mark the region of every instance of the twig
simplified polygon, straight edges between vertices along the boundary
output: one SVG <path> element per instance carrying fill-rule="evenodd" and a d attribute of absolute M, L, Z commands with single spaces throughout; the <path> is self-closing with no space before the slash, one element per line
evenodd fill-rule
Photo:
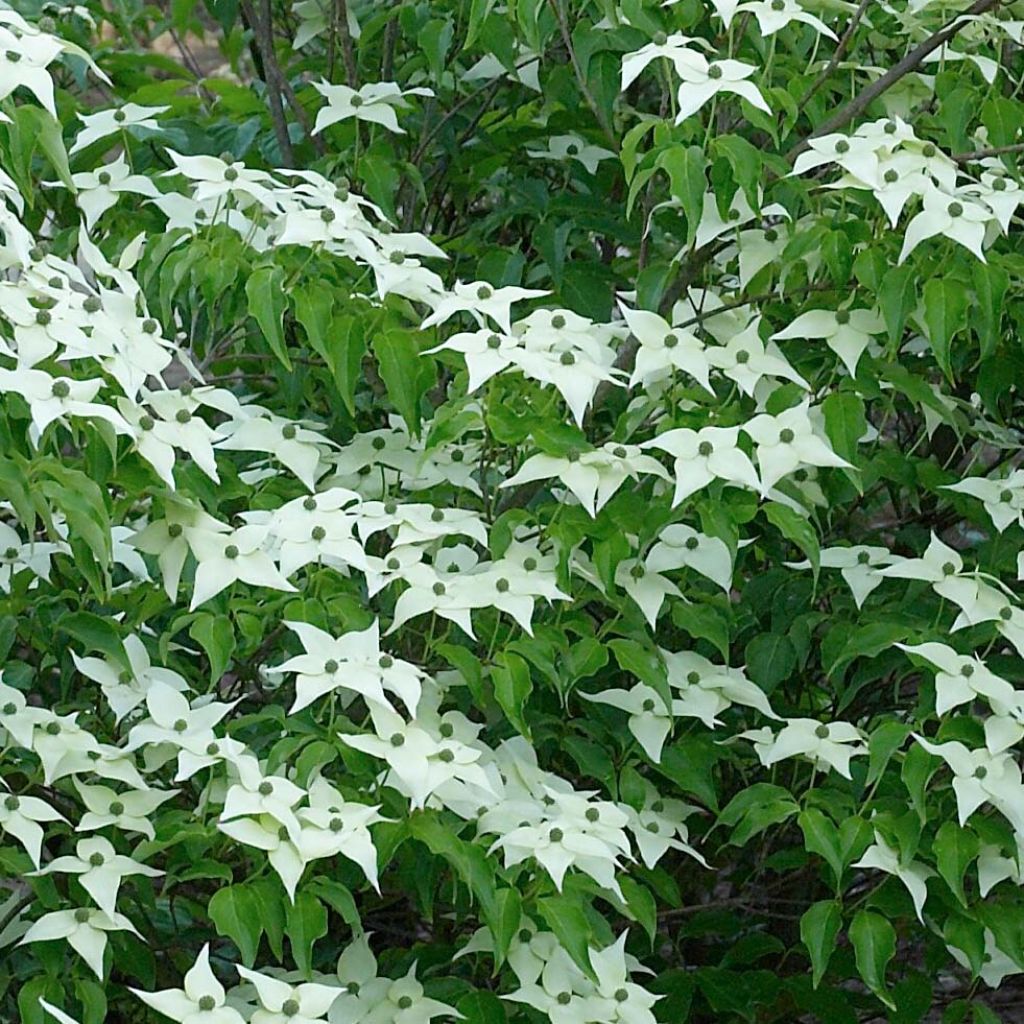
<path fill-rule="evenodd" d="M 619 141 L 596 101 L 588 85 L 573 44 L 569 26 L 559 0 L 547 0 L 557 20 L 561 36 L 568 53 L 578 85 L 583 96 L 615 152 L 618 153 L 620 149 Z"/>
<path fill-rule="evenodd" d="M 978 161 L 986 158 L 1008 154 L 1024 152 L 1024 142 L 997 147 L 977 150 L 960 154 L 955 154 L 950 158 L 959 163 L 966 163 Z"/>
<path fill-rule="evenodd" d="M 861 0 L 860 4 L 851 17 L 844 34 L 839 41 L 831 58 L 814 81 L 808 91 L 800 101 L 799 106 L 801 110 L 824 84 L 838 65 L 847 51 L 851 43 L 855 32 L 872 0 Z"/>
<path fill-rule="evenodd" d="M 282 75 L 275 56 L 269 7 L 269 0 L 263 0 L 263 14 L 267 15 L 266 20 L 257 14 L 251 0 L 239 0 L 243 16 L 253 32 L 255 44 L 261 58 L 263 78 L 275 135 L 285 165 L 290 168 L 295 167 L 294 155 L 282 102 Z"/>
<path fill-rule="evenodd" d="M 972 6 L 957 16 L 945 26 L 914 49 L 882 76 L 863 90 L 834 115 L 816 128 L 808 137 L 791 149 L 786 158 L 791 161 L 807 149 L 811 139 L 828 134 L 842 127 L 862 113 L 873 101 L 884 93 L 903 77 L 917 68 L 927 56 L 950 40 L 968 20 L 997 6 L 1003 0 L 977 0 Z"/>
<path fill-rule="evenodd" d="M 343 60 L 345 67 L 347 85 L 353 89 L 358 88 L 357 67 L 352 37 L 349 29 L 347 0 L 336 0 L 336 6 L 338 14 L 338 29 L 341 39 Z"/>

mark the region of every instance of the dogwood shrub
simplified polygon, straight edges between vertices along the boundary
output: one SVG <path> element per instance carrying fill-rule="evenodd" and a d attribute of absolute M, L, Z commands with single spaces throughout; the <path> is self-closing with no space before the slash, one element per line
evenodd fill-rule
<path fill-rule="evenodd" d="M 1017 238 L 1024 4 L 1007 0 L 508 0 L 228 0 L 40 6 L 0 9 L 0 872 L 0 1019 L 30 1024 L 174 1021 L 178 1024 L 639 1024 L 693 1022 L 997 1021 L 1024 966 L 1024 793 L 1018 751 L 1024 738 L 1024 474 L 1020 453 L 1024 260 Z"/>

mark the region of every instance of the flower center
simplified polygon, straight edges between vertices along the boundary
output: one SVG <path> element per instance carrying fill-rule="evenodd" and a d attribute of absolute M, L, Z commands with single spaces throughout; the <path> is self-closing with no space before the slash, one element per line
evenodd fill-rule
<path fill-rule="evenodd" d="M 216 999 L 210 995 L 203 995 L 198 1001 L 198 1006 L 200 1011 L 207 1012 L 212 1011 L 216 1006 Z"/>
<path fill-rule="evenodd" d="M 264 781 L 259 784 L 258 789 L 258 794 L 265 797 L 271 795 L 273 792 L 273 784 L 268 781 Z"/>
<path fill-rule="evenodd" d="M 239 557 L 239 548 L 233 544 L 228 544 L 224 550 L 224 557 L 229 560 L 233 560 Z"/>
<path fill-rule="evenodd" d="M 828 725 L 820 724 L 815 728 L 815 737 L 821 740 L 828 739 L 830 734 Z"/>
<path fill-rule="evenodd" d="M 716 64 L 712 64 L 708 69 L 707 73 L 707 77 L 712 80 L 717 80 L 722 78 L 723 74 L 722 68 Z"/>
<path fill-rule="evenodd" d="M 789 428 L 785 428 L 780 431 L 779 438 L 780 443 L 784 444 L 788 444 L 792 443 L 795 437 L 795 434 L 793 430 Z"/>
<path fill-rule="evenodd" d="M 281 1007 L 282 1014 L 287 1017 L 292 1017 L 299 1013 L 300 1005 L 298 1001 L 292 998 L 284 1001 Z"/>

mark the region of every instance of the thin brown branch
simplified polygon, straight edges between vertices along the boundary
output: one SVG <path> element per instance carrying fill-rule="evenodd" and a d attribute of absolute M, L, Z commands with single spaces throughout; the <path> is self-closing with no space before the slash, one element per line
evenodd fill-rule
<path fill-rule="evenodd" d="M 337 16 L 337 26 L 341 42 L 343 62 L 345 67 L 347 85 L 353 89 L 358 89 L 358 81 L 357 66 L 353 42 L 349 26 L 347 0 L 336 0 Z"/>
<path fill-rule="evenodd" d="M 967 10 L 961 13 L 909 53 L 887 72 L 863 90 L 835 114 L 820 125 L 805 139 L 791 149 L 787 156 L 790 161 L 808 148 L 811 139 L 828 134 L 843 127 L 860 114 L 874 101 L 909 73 L 915 70 L 931 53 L 945 44 L 972 18 L 996 7 L 1003 0 L 977 0 Z"/>
<path fill-rule="evenodd" d="M 556 18 L 563 42 L 567 50 L 580 91 L 614 151 L 618 154 L 620 147 L 619 141 L 596 101 L 590 89 L 573 44 L 570 28 L 560 0 L 547 0 Z"/>
<path fill-rule="evenodd" d="M 979 161 L 983 159 L 1004 155 L 1024 152 L 1024 143 L 1017 143 L 999 147 L 980 149 L 964 153 L 952 155 L 952 159 L 958 163 L 966 163 Z"/>
<path fill-rule="evenodd" d="M 271 14 L 269 0 L 263 0 L 261 14 L 258 15 L 251 0 L 241 0 L 240 7 L 244 18 L 252 31 L 256 48 L 259 53 L 267 99 L 274 131 L 283 161 L 288 168 L 296 166 L 282 100 L 282 84 L 283 76 L 277 63 L 273 42 Z"/>
<path fill-rule="evenodd" d="M 872 0 L 861 0 L 860 4 L 851 17 L 843 36 L 841 37 L 831 58 L 816 78 L 799 104 L 800 109 L 804 108 L 812 97 L 818 92 L 834 71 L 848 50 L 857 29 Z"/>

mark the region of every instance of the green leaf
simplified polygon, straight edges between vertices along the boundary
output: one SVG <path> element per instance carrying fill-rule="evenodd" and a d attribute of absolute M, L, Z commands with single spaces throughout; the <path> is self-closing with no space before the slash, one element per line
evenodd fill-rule
<path fill-rule="evenodd" d="M 495 919 L 498 909 L 494 866 L 482 848 L 461 839 L 456 835 L 450 825 L 443 824 L 433 813 L 421 812 L 412 815 L 408 820 L 411 835 L 425 845 L 432 853 L 445 859 L 479 901 L 485 918 Z"/>
<path fill-rule="evenodd" d="M 248 305 L 248 312 L 256 321 L 270 349 L 286 369 L 291 370 L 292 366 L 284 338 L 283 318 L 287 300 L 285 293 L 283 269 L 277 266 L 264 266 L 255 269 L 248 278 L 245 288 Z"/>
<path fill-rule="evenodd" d="M 516 936 L 522 920 L 522 899 L 518 890 L 511 888 L 502 888 L 497 891 L 494 898 L 494 908 L 487 921 L 494 943 L 495 968 L 499 968 L 504 961 L 511 943 Z"/>
<path fill-rule="evenodd" d="M 808 808 L 799 814 L 798 823 L 804 835 L 804 845 L 809 852 L 818 854 L 826 861 L 831 869 L 837 890 L 838 891 L 845 865 L 838 832 L 834 823 L 816 808 Z"/>
<path fill-rule="evenodd" d="M 243 883 L 218 889 L 209 900 L 207 912 L 219 935 L 229 938 L 239 950 L 244 965 L 252 968 L 257 957 L 260 939 L 264 930 L 261 918 L 259 904 L 251 888 Z"/>
<path fill-rule="evenodd" d="M 232 624 L 228 616 L 200 612 L 189 628 L 189 635 L 200 644 L 207 656 L 210 666 L 210 681 L 215 682 L 222 677 L 228 666 L 235 648 L 235 637 Z"/>
<path fill-rule="evenodd" d="M 719 823 L 733 828 L 728 843 L 741 847 L 767 828 L 785 821 L 798 812 L 800 807 L 787 789 L 770 783 L 756 783 L 739 792 L 719 814 Z"/>
<path fill-rule="evenodd" d="M 851 392 L 833 392 L 822 403 L 821 407 L 824 415 L 826 432 L 836 454 L 855 465 L 859 442 L 867 430 L 867 425 L 864 402 L 859 396 Z"/>
<path fill-rule="evenodd" d="M 456 1005 L 464 1020 L 469 1024 L 507 1024 L 507 1016 L 504 1003 L 494 993 L 480 990 L 469 993 L 461 998 Z"/>
<path fill-rule="evenodd" d="M 871 911 L 860 910 L 855 915 L 849 929 L 849 937 L 854 949 L 856 963 L 859 975 L 871 991 L 890 1009 L 896 1009 L 895 1004 L 885 985 L 886 967 L 896 953 L 896 937 L 894 929 L 887 919 Z"/>
<path fill-rule="evenodd" d="M 768 502 L 763 508 L 766 517 L 780 532 L 787 539 L 796 545 L 807 557 L 811 564 L 816 581 L 820 570 L 820 546 L 816 532 L 808 520 L 789 507 L 776 502 Z"/>
<path fill-rule="evenodd" d="M 800 918 L 800 937 L 809 954 L 812 967 L 812 986 L 817 988 L 824 974 L 836 946 L 836 941 L 841 925 L 841 913 L 839 904 L 832 900 L 825 900 L 813 904 Z"/>
<path fill-rule="evenodd" d="M 295 317 L 305 332 L 308 342 L 315 351 L 330 364 L 329 347 L 328 340 L 332 323 L 334 299 L 332 291 L 318 284 L 294 286 L 290 295 Z"/>
<path fill-rule="evenodd" d="M 771 694 L 777 685 L 788 678 L 796 667 L 797 655 L 792 643 L 786 635 L 768 632 L 760 634 L 752 639 L 745 649 L 744 655 L 747 672 L 752 680 L 767 694 Z"/>
<path fill-rule="evenodd" d="M 664 702 L 666 707 L 672 707 L 672 694 L 668 683 L 667 670 L 660 656 L 656 651 L 630 639 L 613 639 L 608 644 L 622 670 L 634 676 L 657 692 Z"/>
<path fill-rule="evenodd" d="M 914 268 L 908 264 L 887 270 L 878 292 L 879 307 L 887 327 L 890 344 L 895 346 L 902 337 L 907 319 L 916 304 L 916 282 Z"/>
<path fill-rule="evenodd" d="M 976 300 L 972 310 L 972 325 L 978 336 L 980 344 L 980 356 L 982 360 L 989 358 L 995 351 L 1001 338 L 1001 328 L 1004 299 L 1009 287 L 1009 274 L 992 262 L 985 264 L 975 261 L 972 265 L 972 279 Z"/>
<path fill-rule="evenodd" d="M 713 140 L 712 147 L 715 153 L 724 157 L 729 163 L 735 182 L 742 189 L 751 208 L 756 211 L 760 209 L 760 184 L 762 180 L 762 155 L 760 150 L 745 139 L 736 135 L 720 135 Z"/>
<path fill-rule="evenodd" d="M 523 658 L 513 653 L 507 651 L 498 655 L 496 663 L 491 667 L 491 675 L 496 700 L 508 719 L 522 735 L 529 739 L 531 735 L 529 724 L 524 713 L 526 703 L 533 689 L 533 684 L 528 664 Z"/>
<path fill-rule="evenodd" d="M 594 977 L 593 967 L 590 960 L 589 950 L 591 931 L 586 915 L 580 902 L 568 895 L 565 894 L 538 899 L 537 909 L 543 919 L 576 964 L 590 977 Z"/>
<path fill-rule="evenodd" d="M 668 173 L 670 181 L 670 190 L 673 197 L 679 200 L 686 218 L 687 229 L 686 246 L 693 246 L 703 213 L 704 196 L 707 189 L 706 168 L 707 162 L 704 152 L 700 147 L 675 145 L 663 150 L 658 156 L 656 165 Z"/>
<path fill-rule="evenodd" d="M 924 319 L 929 341 L 937 362 L 947 377 L 952 380 L 951 358 L 950 348 L 953 337 L 966 326 L 966 316 L 970 303 L 967 288 L 960 282 L 944 276 L 938 276 L 927 281 L 923 289 Z"/>
<path fill-rule="evenodd" d="M 60 123 L 46 110 L 41 107 L 27 104 L 23 104 L 14 108 L 15 129 L 26 138 L 30 151 L 36 149 L 41 150 L 55 170 L 62 184 L 72 193 L 78 193 L 72 178 Z"/>
<path fill-rule="evenodd" d="M 118 631 L 110 619 L 100 617 L 90 612 L 81 611 L 62 616 L 57 625 L 58 630 L 65 633 L 84 644 L 91 651 L 99 651 L 126 669 L 130 668 L 128 658 Z"/>
<path fill-rule="evenodd" d="M 430 358 L 421 357 L 414 332 L 401 330 L 387 330 L 377 335 L 373 342 L 373 350 L 377 359 L 380 375 L 387 389 L 388 398 L 405 421 L 410 431 L 418 436 L 421 418 L 420 401 L 433 379 L 425 369 L 434 366 Z"/>
<path fill-rule="evenodd" d="M 947 883 L 962 906 L 967 906 L 967 899 L 964 891 L 963 880 L 967 868 L 979 854 L 979 840 L 974 832 L 951 821 L 946 821 L 939 827 L 933 845 L 938 873 Z"/>
<path fill-rule="evenodd" d="M 299 891 L 287 911 L 286 930 L 293 958 L 299 971 L 306 977 L 310 977 L 312 970 L 312 952 L 314 943 L 328 933 L 328 917 L 326 909 L 319 899 L 305 891 Z"/>

